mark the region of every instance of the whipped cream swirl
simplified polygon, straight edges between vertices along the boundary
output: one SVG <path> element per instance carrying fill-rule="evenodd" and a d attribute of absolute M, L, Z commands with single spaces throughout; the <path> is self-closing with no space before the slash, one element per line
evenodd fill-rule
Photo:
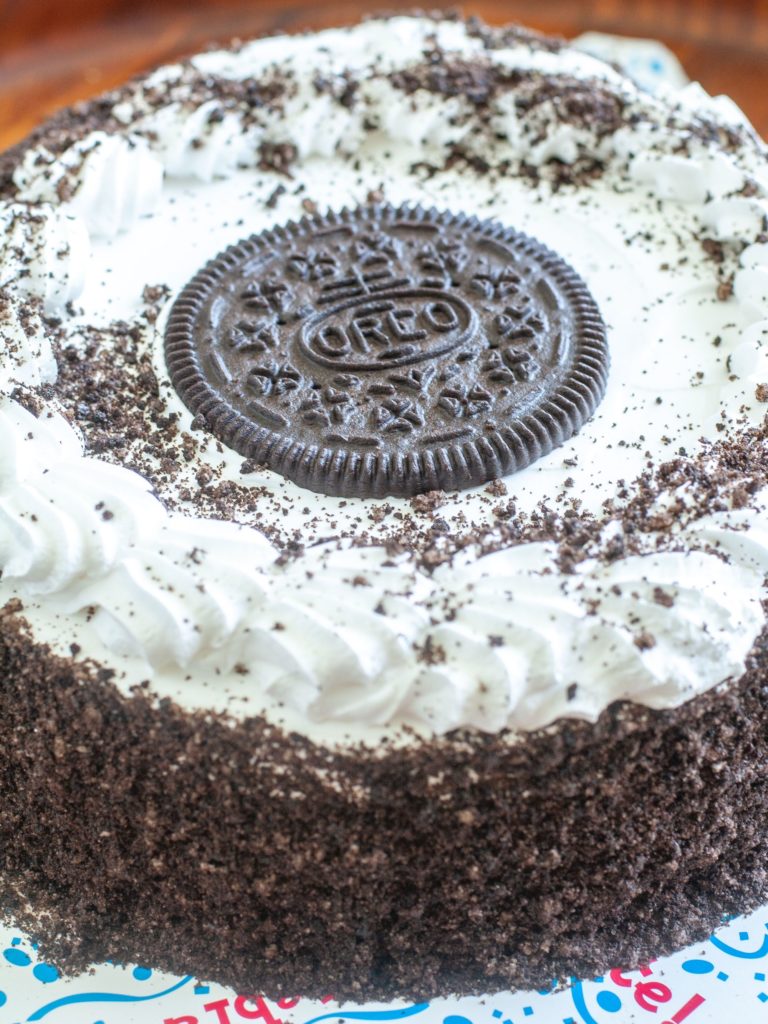
<path fill-rule="evenodd" d="M 46 203 L 36 204 L 32 207 L 24 203 L 0 203 L 0 289 L 13 296 L 29 296 L 39 298 L 48 312 L 57 312 L 82 291 L 89 250 L 88 234 L 82 220 Z"/>
<path fill-rule="evenodd" d="M 111 136 L 96 130 L 70 147 L 58 157 L 44 148 L 29 150 L 14 174 L 18 197 L 26 202 L 60 204 L 64 212 L 80 217 L 92 236 L 109 238 L 132 227 L 138 219 L 153 211 L 162 189 L 163 167 L 142 138 Z"/>

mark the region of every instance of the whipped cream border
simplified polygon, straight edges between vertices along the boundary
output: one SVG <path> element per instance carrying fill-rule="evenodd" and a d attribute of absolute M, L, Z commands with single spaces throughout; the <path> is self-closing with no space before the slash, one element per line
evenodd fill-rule
<path fill-rule="evenodd" d="M 160 692 L 164 675 L 188 668 L 213 678 L 247 670 L 251 697 L 245 713 L 286 706 L 306 723 L 337 721 L 353 739 L 357 724 L 391 727 L 404 724 L 441 733 L 463 725 L 489 731 L 538 728 L 564 716 L 594 719 L 615 698 L 668 708 L 743 672 L 749 648 L 765 622 L 760 602 L 768 561 L 765 515 L 743 510 L 715 513 L 678 532 L 677 550 L 620 559 L 608 565 L 588 560 L 564 577 L 552 545 L 530 543 L 426 573 L 404 555 L 392 560 L 381 548 L 316 549 L 285 565 L 263 536 L 246 527 L 169 515 L 139 476 L 86 456 L 76 432 L 59 416 L 33 418 L 9 397 L 0 404 L 0 585 L 93 629 L 112 652 L 147 665 Z M 94 133 L 57 161 L 31 150 L 15 176 L 20 201 L 35 207 L 32 270 L 20 266 L 8 241 L 0 252 L 6 294 L 39 297 L 52 309 L 78 294 L 86 234 L 107 236 L 129 228 L 155 203 L 164 173 L 193 172 L 202 182 L 254 159 L 256 129 L 231 112 L 212 120 L 210 104 L 142 111 L 139 92 L 132 109 L 119 110 L 126 136 Z M 722 241 L 751 240 L 765 222 L 768 161 L 755 138 L 730 155 L 703 144 L 688 158 L 674 152 L 679 125 L 662 132 L 671 108 L 682 119 L 688 92 L 652 99 L 600 62 L 568 50 L 556 55 L 519 46 L 489 55 L 495 66 L 602 80 L 645 115 L 639 126 L 601 139 L 552 119 L 542 139 L 519 124 L 504 92 L 496 101 L 492 119 L 530 162 L 575 161 L 589 153 L 627 162 L 638 187 L 653 189 L 663 201 L 704 203 L 703 221 Z M 339 72 L 330 55 L 339 42 L 345 55 L 370 53 L 376 22 L 353 30 L 252 43 L 236 54 L 205 54 L 193 60 L 198 69 L 235 78 L 265 70 L 299 47 Z M 409 66 L 432 37 L 466 57 L 482 50 L 458 23 L 399 18 L 388 22 L 401 49 L 387 67 Z M 469 133 L 471 112 L 465 103 L 416 94 L 411 127 L 428 146 L 444 146 Z M 323 95 L 311 115 L 324 126 L 322 138 L 307 138 L 296 124 L 298 154 L 327 153 L 356 139 L 349 112 Z M 768 317 L 768 254 L 759 242 L 745 251 L 733 286 L 761 322 Z M 9 384 L 50 380 L 50 355 L 41 339 L 4 360 Z M 74 169 L 80 185 L 66 204 L 56 198 L 56 174 L 40 174 L 40 167 Z M 280 113 L 265 111 L 259 138 L 278 141 L 291 119 L 291 103 Z M 384 123 L 393 87 L 375 76 L 360 86 L 378 101 Z M 184 70 L 171 65 L 147 79 L 147 88 L 178 78 Z M 690 119 L 718 117 L 697 94 Z M 66 235 L 58 266 L 50 268 L 51 239 Z M 446 104 L 451 108 L 453 129 L 440 137 Z M 746 177 L 754 184 L 750 195 L 733 194 Z M 0 339 L 20 329 L 0 320 Z M 636 643 L 640 634 L 654 636 L 653 647 Z"/>

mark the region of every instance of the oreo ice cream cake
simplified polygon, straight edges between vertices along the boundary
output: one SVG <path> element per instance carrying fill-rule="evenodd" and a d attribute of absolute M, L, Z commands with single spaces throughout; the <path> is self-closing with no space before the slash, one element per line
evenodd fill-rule
<path fill-rule="evenodd" d="M 499 991 L 640 962 L 703 936 L 723 917 L 765 900 L 768 718 L 765 621 L 768 352 L 768 163 L 764 146 L 733 104 L 695 88 L 649 96 L 611 67 L 548 38 L 456 20 L 395 16 L 336 31 L 260 40 L 195 56 L 55 118 L 3 158 L 0 182 L 0 603 L 1 611 L 0 894 L 5 912 L 67 970 L 102 960 L 140 961 L 251 991 L 374 999 Z"/>

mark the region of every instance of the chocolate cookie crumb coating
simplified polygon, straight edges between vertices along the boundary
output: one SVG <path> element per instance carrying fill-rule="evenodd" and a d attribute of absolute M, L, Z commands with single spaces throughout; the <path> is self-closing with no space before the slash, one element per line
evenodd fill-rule
<path fill-rule="evenodd" d="M 567 720 L 516 743 L 511 736 L 459 732 L 414 748 L 333 752 L 254 717 L 237 723 L 209 714 L 183 712 L 169 701 L 119 694 L 106 670 L 58 657 L 31 640 L 16 606 L 7 606 L 0 622 L 0 726 L 0 900 L 15 923 L 41 942 L 42 954 L 71 971 L 102 961 L 139 962 L 275 997 L 291 993 L 351 1000 L 415 999 L 549 986 L 553 977 L 596 975 L 615 965 L 631 967 L 709 935 L 725 914 L 741 912 L 767 898 L 768 800 L 762 767 L 768 757 L 768 636 L 760 637 L 742 680 L 666 712 L 615 702 L 595 724 Z"/>

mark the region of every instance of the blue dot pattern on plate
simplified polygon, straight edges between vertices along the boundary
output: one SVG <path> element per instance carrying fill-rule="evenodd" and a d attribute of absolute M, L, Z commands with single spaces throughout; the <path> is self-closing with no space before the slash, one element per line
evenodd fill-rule
<path fill-rule="evenodd" d="M 682 965 L 682 969 L 688 973 L 696 975 L 703 975 L 711 973 L 714 969 L 714 965 L 708 961 L 697 959 L 686 960 Z"/>
<path fill-rule="evenodd" d="M 21 949 L 16 947 L 12 947 L 5 950 L 3 955 L 6 961 L 11 964 L 18 967 L 25 967 L 31 965 L 31 959 L 29 955 Z"/>
<path fill-rule="evenodd" d="M 59 979 L 59 972 L 54 966 L 44 963 L 38 963 L 33 969 L 33 974 L 36 979 L 45 984 L 49 984 Z"/>
<path fill-rule="evenodd" d="M 597 1003 L 600 1008 L 609 1013 L 617 1013 L 622 1007 L 622 1002 L 618 995 L 609 991 L 603 991 L 598 994 L 596 998 Z"/>

